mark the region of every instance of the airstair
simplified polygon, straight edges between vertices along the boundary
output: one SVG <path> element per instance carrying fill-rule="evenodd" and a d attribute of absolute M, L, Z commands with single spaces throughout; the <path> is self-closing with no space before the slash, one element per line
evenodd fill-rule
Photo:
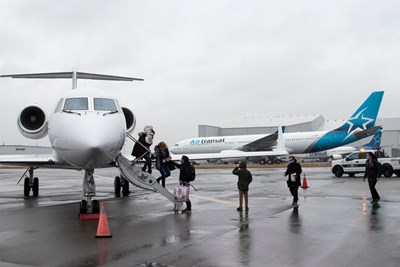
<path fill-rule="evenodd" d="M 175 200 L 174 195 L 169 192 L 169 191 L 156 181 L 156 177 L 147 172 L 142 171 L 142 169 L 136 164 L 136 160 L 132 162 L 125 157 L 121 154 L 119 154 L 116 159 L 116 162 L 121 174 L 121 177 L 128 181 L 132 184 L 140 188 L 160 193 L 169 200 L 175 205 L 175 212 L 182 206 L 183 202 Z M 135 142 L 138 141 L 128 134 L 127 136 Z"/>

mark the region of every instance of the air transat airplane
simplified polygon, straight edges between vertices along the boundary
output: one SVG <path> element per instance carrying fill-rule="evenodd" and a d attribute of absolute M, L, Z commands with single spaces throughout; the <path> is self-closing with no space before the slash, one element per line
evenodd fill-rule
<path fill-rule="evenodd" d="M 384 91 L 377 91 L 372 93 L 344 124 L 338 128 L 331 131 L 321 131 L 288 133 L 283 133 L 282 139 L 279 147 L 291 154 L 298 154 L 318 152 L 342 146 L 375 134 L 382 127 L 378 126 L 374 126 L 383 96 Z M 258 156 L 264 151 L 266 156 L 278 156 L 270 152 L 274 149 L 273 142 L 273 135 L 256 135 L 248 136 L 244 135 L 231 137 L 227 136 L 186 139 L 175 144 L 170 151 L 175 154 L 185 154 L 192 159 L 222 159 L 231 153 L 249 151 L 246 157 L 252 157 L 256 152 Z"/>

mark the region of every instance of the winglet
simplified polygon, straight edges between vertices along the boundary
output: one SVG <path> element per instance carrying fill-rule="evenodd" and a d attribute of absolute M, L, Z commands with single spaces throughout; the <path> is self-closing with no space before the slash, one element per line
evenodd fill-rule
<path fill-rule="evenodd" d="M 281 126 L 278 127 L 278 132 L 277 145 L 275 149 L 273 150 L 276 151 L 286 151 L 284 142 L 283 133 L 283 127 Z"/>

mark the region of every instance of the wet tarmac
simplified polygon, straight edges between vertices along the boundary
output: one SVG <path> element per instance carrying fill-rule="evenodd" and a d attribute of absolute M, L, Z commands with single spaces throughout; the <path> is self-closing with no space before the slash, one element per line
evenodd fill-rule
<path fill-rule="evenodd" d="M 96 170 L 95 176 L 99 199 L 105 200 L 109 227 L 113 237 L 109 239 L 95 239 L 98 221 L 78 221 L 78 202 L 81 198 L 83 172 L 38 169 L 34 174 L 40 178 L 40 197 L 23 198 L 23 184 L 15 185 L 24 170 L 0 169 L 0 267 L 30 266 L 336 266 L 400 266 L 400 177 L 382 178 L 376 186 L 382 198 L 379 205 L 371 205 L 368 184 L 359 177 L 334 178 L 327 168 L 304 168 L 310 189 L 299 189 L 300 200 L 298 209 L 291 206 L 292 199 L 282 176 L 283 169 L 252 169 L 254 180 L 249 189 L 250 209 L 248 214 L 237 212 L 236 178 L 229 169 L 197 170 L 195 185 L 198 191 L 190 191 L 194 211 L 190 214 L 174 214 L 173 205 L 158 194 L 131 187 L 132 194 L 128 197 L 114 198 L 113 193 L 113 177 L 119 173 L 113 169 Z M 172 191 L 177 181 L 178 172 L 174 171 L 172 177 L 167 179 L 167 187 Z"/>

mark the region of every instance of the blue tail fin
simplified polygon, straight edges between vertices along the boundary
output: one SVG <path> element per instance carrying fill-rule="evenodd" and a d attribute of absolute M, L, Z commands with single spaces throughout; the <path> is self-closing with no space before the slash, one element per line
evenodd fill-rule
<path fill-rule="evenodd" d="M 365 101 L 349 119 L 340 127 L 334 131 L 344 131 L 350 133 L 356 130 L 365 130 L 375 125 L 376 120 L 378 112 L 380 107 L 384 92 L 382 91 L 376 91 L 372 93 Z"/>
<path fill-rule="evenodd" d="M 378 130 L 373 137 L 369 143 L 364 145 L 361 145 L 360 148 L 369 149 L 374 150 L 379 149 L 381 144 L 382 130 Z"/>

